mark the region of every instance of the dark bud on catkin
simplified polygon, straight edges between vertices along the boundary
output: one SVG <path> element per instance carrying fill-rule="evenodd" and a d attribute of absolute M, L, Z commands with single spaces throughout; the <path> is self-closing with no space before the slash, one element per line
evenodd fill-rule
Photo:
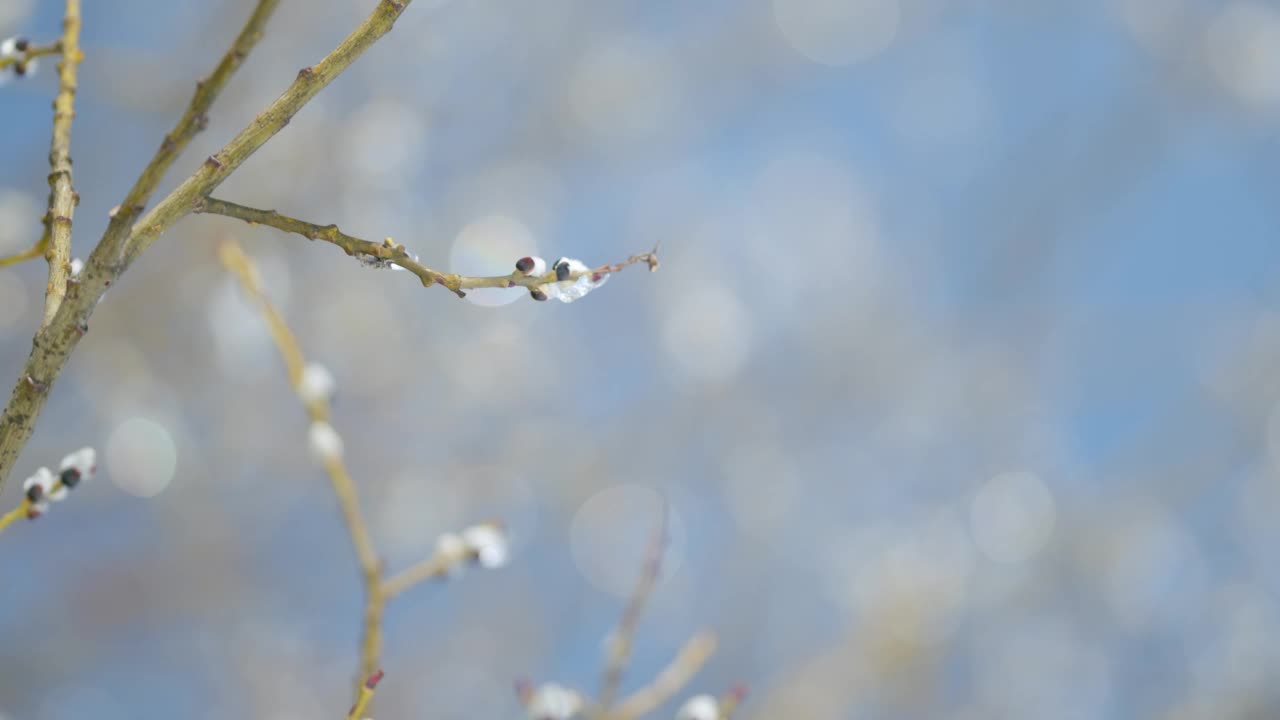
<path fill-rule="evenodd" d="M 568 280 L 571 272 L 568 263 L 563 260 L 557 262 L 554 268 L 555 270 L 557 281 L 563 281 Z"/>
<path fill-rule="evenodd" d="M 546 301 L 548 297 L 545 292 L 538 288 L 530 288 L 530 294 L 533 299 L 537 301 Z"/>
<path fill-rule="evenodd" d="M 528 273 L 534 268 L 534 258 L 526 256 L 518 260 L 516 264 L 516 269 L 523 273 Z"/>
<path fill-rule="evenodd" d="M 29 48 L 30 44 L 28 39 L 24 37 L 19 37 L 14 39 L 13 46 L 16 51 L 25 53 Z"/>
<path fill-rule="evenodd" d="M 44 491 L 43 487 L 37 484 L 38 485 L 33 485 L 27 490 L 26 495 L 27 499 L 32 503 L 37 503 L 44 497 Z"/>
<path fill-rule="evenodd" d="M 75 468 L 67 468 L 60 473 L 60 480 L 63 485 L 64 486 L 70 489 L 75 487 L 81 481 L 81 474 L 79 470 Z"/>

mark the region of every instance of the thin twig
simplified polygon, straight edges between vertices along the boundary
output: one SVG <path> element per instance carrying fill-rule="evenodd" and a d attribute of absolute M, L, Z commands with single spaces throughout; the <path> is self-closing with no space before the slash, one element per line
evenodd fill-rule
<path fill-rule="evenodd" d="M 172 164 L 181 154 L 195 135 L 204 130 L 208 123 L 208 112 L 230 79 L 240 67 L 262 37 L 267 23 L 281 0 L 259 0 L 234 41 L 209 76 L 197 82 L 195 92 L 182 116 L 172 130 L 168 132 L 124 199 L 114 210 L 102 241 L 108 248 L 118 252 L 118 246 L 127 239 L 133 220 L 138 216 Z"/>
<path fill-rule="evenodd" d="M 70 254 L 72 219 L 78 199 L 72 184 L 71 133 L 77 84 L 77 69 L 83 57 L 79 44 L 81 25 L 80 0 L 66 0 L 63 24 L 63 34 L 59 44 L 62 52 L 58 66 L 59 90 L 54 102 L 53 128 L 49 157 L 51 171 L 48 177 L 50 189 L 47 211 L 44 218 L 48 241 L 45 245 L 44 254 L 48 264 L 48 279 L 41 330 L 48 326 L 65 297 L 70 270 Z"/>
<path fill-rule="evenodd" d="M 0 258 L 0 267 L 4 267 L 44 256 L 45 248 L 48 244 L 48 232 L 46 231 L 38 242 L 30 248 L 11 256 Z"/>
<path fill-rule="evenodd" d="M 609 654 L 602 682 L 599 703 L 606 712 L 611 709 L 621 684 L 622 678 L 630 659 L 635 636 L 645 606 L 660 577 L 662 561 L 668 540 L 669 508 L 664 498 L 662 503 L 659 527 L 649 545 L 641 575 L 624 611 L 623 615 L 609 642 Z"/>
<path fill-rule="evenodd" d="M 739 684 L 732 688 L 721 696 L 719 702 L 719 716 L 718 720 L 730 720 L 733 714 L 743 701 L 747 693 L 747 688 L 743 685 Z"/>
<path fill-rule="evenodd" d="M 29 45 L 26 50 L 19 55 L 4 57 L 0 57 L 0 71 L 5 71 L 9 66 L 25 65 L 34 59 L 44 56 L 58 54 L 61 50 L 61 43 L 56 41 L 45 46 Z"/>
<path fill-rule="evenodd" d="M 35 504 L 29 497 L 24 495 L 23 499 L 16 507 L 0 516 L 0 532 L 2 532 L 17 520 L 26 517 L 31 517 L 30 511 Z M 56 479 L 46 493 L 46 497 L 53 494 L 66 487 L 63 483 L 61 479 Z"/>
<path fill-rule="evenodd" d="M 382 593 L 388 601 L 409 589 L 421 583 L 431 579 L 444 576 L 458 563 L 459 559 L 437 552 L 387 579 L 383 582 Z"/>
<path fill-rule="evenodd" d="M 212 197 L 196 200 L 194 211 L 198 213 L 215 214 L 238 219 L 254 225 L 265 225 L 314 240 L 322 240 L 343 249 L 348 255 L 376 260 L 401 267 L 418 277 L 425 288 L 437 284 L 464 298 L 466 290 L 481 288 L 535 287 L 557 281 L 553 271 L 539 276 L 526 276 L 519 272 L 498 276 L 465 276 L 437 271 L 420 263 L 402 246 L 389 241 L 375 242 L 361 239 L 344 233 L 335 224 L 321 225 L 286 216 L 274 210 L 264 210 L 241 205 Z M 602 273 L 615 273 L 630 265 L 644 262 L 652 271 L 659 266 L 655 248 L 652 252 L 635 255 L 620 263 L 571 274 L 568 280 L 575 280 L 582 275 Z"/>
<path fill-rule="evenodd" d="M 622 701 L 606 716 L 619 720 L 631 720 L 652 712 L 684 688 L 715 651 L 717 644 L 714 634 L 704 631 L 690 638 L 667 667 L 659 673 L 649 685 L 637 691 Z"/>

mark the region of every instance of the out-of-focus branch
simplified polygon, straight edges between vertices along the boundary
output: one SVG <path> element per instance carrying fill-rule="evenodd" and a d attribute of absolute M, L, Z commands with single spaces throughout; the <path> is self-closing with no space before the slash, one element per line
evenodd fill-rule
<path fill-rule="evenodd" d="M 335 225 L 319 225 L 284 215 L 273 210 L 262 210 L 211 197 L 196 200 L 194 211 L 198 213 L 215 214 L 239 219 L 254 225 L 265 225 L 314 240 L 323 240 L 339 247 L 349 255 L 383 262 L 403 268 L 419 278 L 425 288 L 438 283 L 463 298 L 466 290 L 481 288 L 537 287 L 558 280 L 553 272 L 530 276 L 515 271 L 511 275 L 476 277 L 441 272 L 423 265 L 407 252 L 404 247 L 390 241 L 376 242 L 361 239 L 344 233 Z M 570 274 L 567 279 L 574 280 L 583 275 L 598 273 L 615 273 L 630 265 L 644 262 L 652 271 L 658 268 L 656 249 L 651 252 L 635 255 L 619 263 Z"/>
<path fill-rule="evenodd" d="M 665 500 L 662 505 L 660 524 L 649 546 L 640 577 L 625 609 L 622 617 L 608 644 L 608 657 L 601 686 L 599 704 L 607 714 L 611 712 L 625 671 L 630 659 L 635 636 L 644 609 L 649 597 L 660 578 L 662 561 L 666 548 L 669 520 L 669 509 Z"/>
<path fill-rule="evenodd" d="M 10 256 L 0 258 L 0 267 L 4 267 L 44 256 L 45 248 L 48 244 L 49 237 L 47 230 L 38 242 L 30 248 Z"/>
<path fill-rule="evenodd" d="M 356 699 L 348 714 L 348 720 L 361 720 L 363 714 L 371 701 L 377 686 L 383 676 L 382 670 L 376 670 L 368 675 L 358 690 Z"/>
<path fill-rule="evenodd" d="M 105 291 L 157 237 L 190 211 L 196 199 L 212 191 L 287 123 L 308 102 L 389 30 L 411 0 L 381 0 L 372 13 L 320 63 L 302 70 L 287 91 L 262 112 L 227 145 L 205 161 L 198 170 L 125 233 L 109 229 L 86 262 L 82 276 L 68 288 L 67 296 L 51 321 L 37 337 L 0 418 L 0 491 L 19 453 L 29 439 L 52 386 L 88 327 L 90 316 Z"/>
<path fill-rule="evenodd" d="M 368 526 L 361 511 L 356 487 L 339 453 L 326 453 L 322 459 L 346 525 L 360 568 L 365 590 L 364 624 L 362 632 L 360 678 L 366 678 L 376 670 L 381 644 L 381 619 L 385 600 L 381 580 L 381 568 Z M 255 267 L 235 242 L 227 240 L 219 248 L 220 260 L 239 280 L 242 287 L 259 308 L 286 367 L 290 383 L 301 396 L 305 359 L 298 342 L 281 315 L 264 293 Z M 303 397 L 305 406 L 312 423 L 329 423 L 330 411 L 328 402 L 324 397 Z"/>
<path fill-rule="evenodd" d="M 439 551 L 385 580 L 382 587 L 383 594 L 389 600 L 417 585 L 431 579 L 444 576 L 458 563 L 458 559 L 445 553 Z"/>
<path fill-rule="evenodd" d="M 24 497 L 21 503 L 16 507 L 0 516 L 0 532 L 6 529 L 17 520 L 26 516 L 31 504 L 30 500 Z"/>
<path fill-rule="evenodd" d="M 73 212 L 78 200 L 72 181 L 72 163 L 70 153 L 72 123 L 75 115 L 74 106 L 78 82 L 77 71 L 83 56 L 78 42 L 82 24 L 80 0 L 66 0 L 63 24 L 63 35 L 59 42 L 61 58 L 58 64 L 59 90 L 54 102 L 53 128 L 49 159 L 51 169 L 48 179 L 50 190 L 47 210 L 44 219 L 48 241 L 43 250 L 48 266 L 48 279 L 41 330 L 48 326 L 65 297 L 70 270 L 70 248 Z"/>
<path fill-rule="evenodd" d="M 338 444 L 340 439 L 330 423 L 331 412 L 327 395 L 308 386 L 307 363 L 299 343 L 282 316 L 266 296 L 257 269 L 236 242 L 227 239 L 219 248 L 220 260 L 237 278 L 245 291 L 259 309 L 285 365 L 290 383 L 301 400 L 311 421 L 312 444 L 328 475 L 349 533 L 362 575 L 365 595 L 360 646 L 360 682 L 377 675 L 382 643 L 382 620 L 385 607 L 390 600 L 427 579 L 444 575 L 464 563 L 473 560 L 486 567 L 497 567 L 506 561 L 505 541 L 498 525 L 486 523 L 470 528 L 460 535 L 445 534 L 430 557 L 387 579 L 366 521 L 361 510 L 356 486 L 344 462 Z M 373 686 L 357 685 L 358 703 Z M 317 443 L 317 429 L 330 436 Z"/>
<path fill-rule="evenodd" d="M 197 82 L 195 92 L 182 116 L 172 130 L 165 135 L 158 148 L 119 206 L 114 209 L 102 242 L 118 252 L 119 245 L 127 239 L 133 221 L 143 210 L 146 203 L 168 170 L 196 134 L 204 130 L 208 122 L 208 112 L 226 85 L 262 37 L 266 25 L 281 0 L 258 0 L 257 4 L 235 40 L 208 77 Z"/>
<path fill-rule="evenodd" d="M 599 699 L 595 700 L 554 683 L 547 683 L 535 688 L 526 682 L 517 685 L 517 697 L 532 717 L 566 717 L 582 715 L 597 720 L 635 720 L 654 711 L 682 690 L 716 651 L 717 637 L 710 631 L 701 631 L 688 640 L 670 663 L 649 684 L 616 702 L 623 675 L 628 665 L 640 619 L 649 597 L 658 583 L 667 539 L 670 509 L 664 501 L 660 526 L 649 546 L 642 572 L 617 628 L 608 643 L 608 655 Z M 719 720 L 727 720 L 741 698 L 742 690 L 736 689 L 720 700 L 705 695 L 690 699 L 698 708 L 697 717 L 715 717 Z"/>
<path fill-rule="evenodd" d="M 747 694 L 747 690 L 745 686 L 741 685 L 737 685 L 724 694 L 719 701 L 719 720 L 730 720 L 732 716 Z"/>
<path fill-rule="evenodd" d="M 17 506 L 0 517 L 0 533 L 17 520 L 26 517 L 35 517 L 32 514 L 33 507 L 37 504 L 32 501 L 30 497 L 24 495 L 23 499 Z M 50 494 L 59 492 L 64 486 L 61 480 L 57 480 L 52 486 L 49 491 Z"/>
<path fill-rule="evenodd" d="M 708 631 L 703 631 L 690 638 L 667 667 L 657 675 L 651 683 L 619 702 L 616 708 L 606 716 L 612 720 L 632 720 L 652 712 L 683 689 L 715 652 L 717 641 L 715 635 Z"/>

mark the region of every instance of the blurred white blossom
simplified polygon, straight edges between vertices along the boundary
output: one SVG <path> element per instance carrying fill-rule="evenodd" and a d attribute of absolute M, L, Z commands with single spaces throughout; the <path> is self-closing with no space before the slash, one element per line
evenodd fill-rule
<path fill-rule="evenodd" d="M 718 720 L 720 713 L 719 701 L 714 697 L 708 694 L 703 694 L 691 698 L 682 705 L 676 715 L 676 720 Z"/>
<path fill-rule="evenodd" d="M 322 464 L 341 459 L 343 452 L 343 442 L 341 437 L 334 427 L 329 423 L 324 421 L 315 421 L 310 426 L 308 436 L 309 448 L 314 458 Z"/>
<path fill-rule="evenodd" d="M 584 703 L 581 694 L 553 683 L 548 683 L 540 686 L 533 692 L 527 704 L 528 717 L 532 720 L 568 720 L 576 716 L 582 709 Z"/>
<path fill-rule="evenodd" d="M 336 381 L 333 375 L 325 366 L 315 362 L 306 364 L 302 372 L 297 391 L 303 402 L 309 405 L 317 402 L 328 401 L 332 396 L 336 387 Z"/>

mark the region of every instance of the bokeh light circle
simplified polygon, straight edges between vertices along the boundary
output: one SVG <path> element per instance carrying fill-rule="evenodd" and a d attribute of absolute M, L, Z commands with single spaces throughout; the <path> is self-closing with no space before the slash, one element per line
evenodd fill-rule
<path fill-rule="evenodd" d="M 889 47 L 897 34 L 901 11 L 897 0 L 773 0 L 774 19 L 784 39 L 791 48 L 811 61 L 826 65 L 839 66 L 851 65 L 874 57 Z"/>
<path fill-rule="evenodd" d="M 464 227 L 459 233 L 450 252 L 451 271 L 462 275 L 481 276 L 506 275 L 512 273 L 516 261 L 521 257 L 537 254 L 535 237 L 528 227 L 520 221 L 501 214 L 493 214 L 478 218 Z M 474 304 L 485 306 L 503 306 L 528 295 L 527 289 L 518 288 L 483 288 L 468 291 L 467 299 Z"/>
<path fill-rule="evenodd" d="M 738 374 L 750 354 L 753 320 L 734 293 L 723 285 L 707 284 L 681 297 L 680 303 L 670 306 L 663 321 L 662 332 L 663 345 L 673 374 L 681 379 L 704 382 L 729 382 Z"/>
<path fill-rule="evenodd" d="M 1027 472 L 1009 472 L 994 477 L 980 488 L 972 501 L 971 510 L 972 533 L 975 544 L 989 559 L 1003 563 L 1016 563 L 1029 559 L 1047 543 L 1054 529 L 1056 513 L 1054 499 L 1049 489 L 1035 474 Z"/>
<path fill-rule="evenodd" d="M 645 565 L 646 558 L 655 536 L 661 526 L 663 507 L 668 501 L 659 492 L 644 486 L 631 484 L 611 487 L 594 494 L 581 505 L 574 517 L 571 527 L 571 548 L 575 564 L 590 584 L 601 591 L 625 598 L 632 593 Z M 677 573 L 683 560 L 686 535 L 683 523 L 674 508 L 668 507 L 668 533 L 662 564 L 661 580 L 669 579 Z"/>
<path fill-rule="evenodd" d="M 177 449 L 173 436 L 166 427 L 152 420 L 142 417 L 133 417 L 123 422 L 113 430 L 106 447 L 106 470 L 113 483 L 126 492 L 141 497 L 152 497 L 163 491 L 173 479 L 177 463 Z"/>

